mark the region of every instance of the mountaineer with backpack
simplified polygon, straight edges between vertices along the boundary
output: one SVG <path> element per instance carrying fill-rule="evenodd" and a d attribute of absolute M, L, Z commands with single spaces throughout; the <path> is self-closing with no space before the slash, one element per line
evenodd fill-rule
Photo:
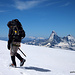
<path fill-rule="evenodd" d="M 9 36 L 8 44 L 8 48 L 10 51 L 11 58 L 12 62 L 12 64 L 10 64 L 10 66 L 15 67 L 16 67 L 15 55 L 20 61 L 20 66 L 23 66 L 25 61 L 27 61 L 25 59 L 21 57 L 19 53 L 17 53 L 18 49 L 20 46 L 21 41 L 25 36 L 25 31 L 23 29 L 21 24 L 18 19 L 14 19 L 14 20 L 8 22 L 7 26 L 9 27 L 9 31 L 8 38 Z"/>

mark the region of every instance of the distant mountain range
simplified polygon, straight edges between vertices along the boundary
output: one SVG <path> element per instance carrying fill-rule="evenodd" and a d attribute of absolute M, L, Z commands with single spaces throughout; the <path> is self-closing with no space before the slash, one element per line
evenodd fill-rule
<path fill-rule="evenodd" d="M 30 45 L 35 45 L 48 47 L 55 48 L 63 48 L 73 50 L 75 50 L 75 38 L 74 37 L 70 35 L 64 37 L 60 37 L 55 33 L 57 32 L 53 31 L 52 32 L 49 38 L 47 39 L 35 39 L 31 40 L 33 39 L 29 40 L 24 40 L 23 43 Z"/>
<path fill-rule="evenodd" d="M 43 46 L 53 48 L 60 48 L 64 49 L 62 48 L 73 50 L 75 50 L 75 38 L 71 35 L 69 35 L 64 37 L 60 37 L 55 33 L 57 32 L 53 31 L 52 32 L 49 38 L 48 39 L 40 38 L 42 37 L 36 38 L 37 37 L 24 38 L 22 41 L 22 43 L 26 44 L 31 45 Z M 7 41 L 9 39 L 6 37 L 0 37 L 0 40 L 4 40 Z"/>

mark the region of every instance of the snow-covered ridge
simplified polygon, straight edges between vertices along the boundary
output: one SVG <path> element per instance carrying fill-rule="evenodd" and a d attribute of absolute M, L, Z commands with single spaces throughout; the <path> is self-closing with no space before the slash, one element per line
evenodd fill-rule
<path fill-rule="evenodd" d="M 74 61 L 75 57 L 75 51 L 60 49 L 56 49 L 52 48 L 42 47 L 30 45 L 21 44 L 21 49 L 27 56 L 28 57 L 24 57 L 21 53 L 22 52 L 18 51 L 21 55 L 22 57 L 26 59 L 26 61 L 23 67 L 18 66 L 20 65 L 20 61 L 16 58 L 17 66 L 17 68 L 13 68 L 9 67 L 10 62 L 11 64 L 10 56 L 10 52 L 7 48 L 7 42 L 5 41 L 1 41 L 0 39 L 0 75 L 73 75 L 75 72 L 75 59 Z"/>

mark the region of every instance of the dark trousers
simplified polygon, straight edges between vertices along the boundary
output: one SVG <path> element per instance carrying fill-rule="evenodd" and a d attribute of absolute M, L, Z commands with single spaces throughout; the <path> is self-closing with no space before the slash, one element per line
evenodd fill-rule
<path fill-rule="evenodd" d="M 15 56 L 11 56 L 12 63 L 16 66 Z M 16 56 L 21 62 L 23 59 L 20 55 L 21 54 L 17 53 Z"/>

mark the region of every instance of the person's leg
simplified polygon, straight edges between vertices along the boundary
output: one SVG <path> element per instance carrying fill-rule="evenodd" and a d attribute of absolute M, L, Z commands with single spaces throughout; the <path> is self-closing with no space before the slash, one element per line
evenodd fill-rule
<path fill-rule="evenodd" d="M 20 61 L 20 66 L 23 66 L 25 61 L 27 61 L 21 57 L 20 54 L 17 53 L 18 49 L 18 47 L 16 46 L 12 46 L 10 52 L 11 56 L 16 56 Z M 14 63 L 16 62 L 12 63 L 15 65 Z M 12 62 L 13 62 L 13 61 L 12 60 Z"/>
<path fill-rule="evenodd" d="M 16 68 L 15 56 L 11 56 L 12 63 Z"/>
<path fill-rule="evenodd" d="M 16 56 L 21 62 L 23 59 L 20 55 L 21 54 L 17 53 Z"/>
<path fill-rule="evenodd" d="M 20 66 L 23 66 L 25 61 L 27 61 L 21 57 L 19 53 L 18 52 L 16 56 L 20 61 Z"/>
<path fill-rule="evenodd" d="M 17 47 L 16 46 L 12 46 L 12 44 L 10 45 L 11 49 L 10 49 L 11 61 L 12 61 L 12 64 L 10 66 L 13 66 L 14 65 L 16 67 L 16 61 L 15 61 L 15 57 L 17 53 Z M 12 65 L 12 64 L 14 64 Z"/>

